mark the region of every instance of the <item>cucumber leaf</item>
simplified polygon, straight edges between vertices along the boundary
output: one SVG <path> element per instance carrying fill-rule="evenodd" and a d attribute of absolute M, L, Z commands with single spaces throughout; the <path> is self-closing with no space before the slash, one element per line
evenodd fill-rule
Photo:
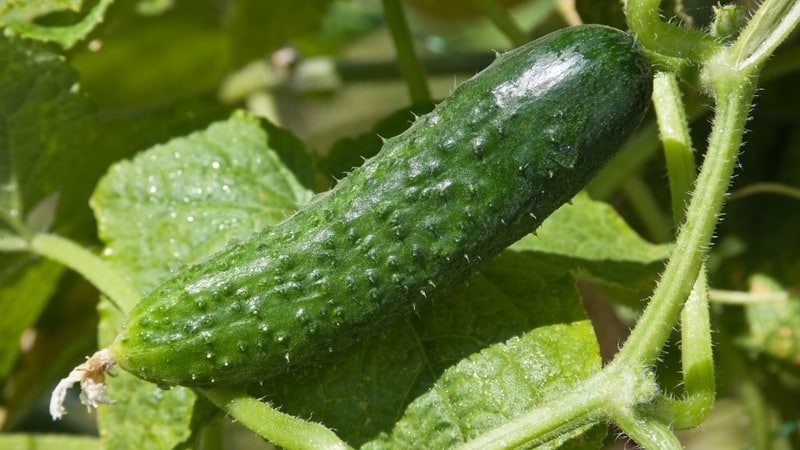
<path fill-rule="evenodd" d="M 614 288 L 615 292 L 627 292 L 629 296 L 638 300 L 651 291 L 652 284 L 668 256 L 671 246 L 664 244 L 658 245 L 647 242 L 634 232 L 620 216 L 607 204 L 590 200 L 586 194 L 578 194 L 571 203 L 563 206 L 547 219 L 534 235 L 527 236 L 512 246 L 515 250 L 531 252 L 537 256 L 533 263 L 543 271 L 567 270 L 578 278 Z"/>
<path fill-rule="evenodd" d="M 485 265 L 472 279 L 412 317 L 314 367 L 280 377 L 258 392 L 287 412 L 327 424 L 351 443 L 377 446 L 452 441 L 454 431 L 463 426 L 474 427 L 471 437 L 561 392 L 600 369 L 600 357 L 593 331 L 582 306 L 573 274 L 585 265 L 598 264 L 626 253 L 608 249 L 612 244 L 629 245 L 629 240 L 616 238 L 624 224 L 612 211 L 585 199 L 578 199 L 575 208 L 590 208 L 595 212 L 559 220 L 583 220 L 582 227 L 565 227 L 556 242 L 524 242 Z M 204 131 L 154 147 L 130 161 L 117 164 L 101 182 L 93 198 L 107 259 L 144 292 L 184 264 L 201 259 L 225 245 L 231 239 L 240 239 L 288 215 L 312 195 L 269 147 L 288 140 L 274 139 L 271 125 L 264 132 L 255 118 L 239 112 L 228 121 L 212 125 Z M 101 430 L 108 443 L 147 445 L 127 435 L 128 428 L 157 442 L 186 442 L 191 436 L 194 395 L 180 387 L 167 391 L 124 374 L 109 380 L 116 400 L 131 406 L 124 408 L 104 407 L 101 416 Z M 432 389 L 439 394 L 464 395 L 463 401 L 488 412 L 480 417 L 462 416 L 454 409 L 446 426 L 430 428 L 430 412 L 448 413 L 447 407 L 428 394 Z M 171 427 L 172 438 L 165 440 L 146 428 L 166 408 L 183 424 Z M 110 341 L 122 318 L 107 301 L 103 306 L 104 342 Z M 506 382 L 496 385 L 496 392 L 518 399 L 498 406 L 487 392 L 499 369 Z M 643 243 L 630 264 L 646 265 L 651 260 L 664 256 Z M 574 441 L 579 447 L 588 441 L 595 448 L 606 434 L 603 426 Z M 562 264 L 545 271 L 541 258 L 554 253 Z M 604 235 L 604 221 L 611 221 L 614 240 Z M 607 241 L 595 250 L 587 242 Z M 473 379 L 464 376 L 466 369 L 474 371 Z M 571 247 L 559 250 L 562 243 L 571 242 Z M 626 238 L 636 238 L 628 228 Z M 407 434 L 410 427 L 420 432 Z"/>
<path fill-rule="evenodd" d="M 101 237 L 106 243 L 105 258 L 139 291 L 146 292 L 182 265 L 193 262 L 218 250 L 232 239 L 242 238 L 283 218 L 312 196 L 285 166 L 272 148 L 272 137 L 261 128 L 258 119 L 244 113 L 236 113 L 229 120 L 213 124 L 206 129 L 149 149 L 132 160 L 117 163 L 100 182 L 92 199 Z M 176 388 L 167 391 L 123 372 L 107 381 L 117 402 L 125 408 L 105 407 L 100 410 L 99 425 L 105 445 L 114 448 L 170 448 L 194 437 L 191 428 L 196 412 L 195 395 L 190 389 Z M 101 303 L 101 345 L 111 342 L 124 318 L 123 314 L 108 301 Z M 287 142 L 286 135 L 280 135 L 277 142 Z"/>
<path fill-rule="evenodd" d="M 170 273 L 185 264 L 209 255 L 232 240 L 245 238 L 254 231 L 281 220 L 310 198 L 311 194 L 282 163 L 276 152 L 270 149 L 271 139 L 261 128 L 256 118 L 240 112 L 227 121 L 213 124 L 205 130 L 155 146 L 132 160 L 117 163 L 100 182 L 93 198 L 101 238 L 106 244 L 105 253 L 113 264 L 119 264 L 122 272 L 142 293 L 150 290 Z"/>
<path fill-rule="evenodd" d="M 96 100 L 101 108 L 109 110 L 113 117 L 123 117 L 153 110 L 178 99 L 214 98 L 218 85 L 229 69 L 229 52 L 226 34 L 220 27 L 219 6 L 211 2 L 175 2 L 171 9 L 156 17 L 138 12 L 139 1 L 124 0 L 114 7 L 96 34 L 95 45 L 77 46 L 70 54 L 70 62 L 79 72 L 86 91 Z"/>
<path fill-rule="evenodd" d="M 66 216 L 71 213 L 61 208 L 61 200 L 78 183 L 72 172 L 75 163 L 84 159 L 83 151 L 95 122 L 94 107 L 80 90 L 75 72 L 65 63 L 64 58 L 52 52 L 43 45 L 0 36 L 0 252 L 10 252 L 0 254 L 0 331 L 0 378 L 7 378 L 20 352 L 20 338 L 24 330 L 32 326 L 47 303 L 63 270 L 60 266 L 21 252 L 27 249 L 27 239 L 31 234 L 48 228 L 61 215 Z"/>
<path fill-rule="evenodd" d="M 90 9 L 81 11 L 83 0 L 49 0 L 32 2 L 28 0 L 7 0 L 0 8 L 0 27 L 4 27 L 25 38 L 48 42 L 55 42 L 66 48 L 70 48 L 89 34 L 103 19 L 106 11 L 114 0 L 98 0 Z M 70 25 L 60 26 L 48 26 L 37 24 L 35 20 L 44 16 L 61 12 L 83 12 L 84 16 Z"/>
<path fill-rule="evenodd" d="M 76 74 L 65 62 L 63 57 L 49 51 L 45 46 L 0 36 L 0 225 L 0 239 L 8 238 L 28 229 L 34 222 L 29 215 L 41 205 L 40 209 L 54 209 L 61 191 L 75 181 L 72 176 L 73 165 L 84 158 L 82 152 L 87 146 L 87 138 L 95 124 L 95 108 L 81 91 Z"/>
<path fill-rule="evenodd" d="M 573 278 L 567 274 L 542 276 L 531 270 L 531 254 L 509 250 L 487 264 L 465 284 L 420 310 L 418 315 L 388 328 L 384 332 L 340 353 L 318 367 L 300 371 L 275 379 L 267 390 L 259 393 L 286 412 L 325 423 L 351 444 L 375 448 L 451 448 L 564 391 L 577 382 L 600 369 L 599 349 L 590 323 L 586 317 Z M 596 449 L 605 435 L 605 427 L 583 437 Z"/>

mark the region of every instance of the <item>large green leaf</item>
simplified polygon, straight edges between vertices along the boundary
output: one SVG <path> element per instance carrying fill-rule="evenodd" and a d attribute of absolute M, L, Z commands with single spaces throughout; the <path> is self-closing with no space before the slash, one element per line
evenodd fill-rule
<path fill-rule="evenodd" d="M 272 381 L 265 392 L 259 392 L 287 412 L 324 423 L 353 445 L 369 444 L 369 448 L 450 448 L 500 424 L 546 399 L 553 397 L 600 369 L 599 351 L 591 325 L 586 318 L 573 278 L 567 274 L 541 276 L 531 269 L 532 255 L 509 250 L 487 264 L 465 284 L 420 310 L 417 316 L 388 328 L 382 333 L 336 355 L 324 365 L 290 374 Z M 606 434 L 604 430 L 587 438 L 595 448 Z"/>
<path fill-rule="evenodd" d="M 116 164 L 98 186 L 93 199 L 101 235 L 106 243 L 105 257 L 139 292 L 146 292 L 179 267 L 213 253 L 232 239 L 242 238 L 285 217 L 310 198 L 310 194 L 282 163 L 273 146 L 273 135 L 265 132 L 254 117 L 238 112 L 229 120 L 210 125 L 206 130 L 153 147 L 132 160 Z M 166 391 L 125 373 L 108 380 L 111 391 L 120 406 L 102 408 L 99 420 L 101 433 L 107 445 L 113 448 L 167 448 L 185 442 L 192 437 L 191 425 L 195 412 L 195 395 L 190 389 L 176 388 Z M 125 316 L 106 300 L 101 306 L 101 344 L 111 342 Z M 278 143 L 295 142 L 273 127 Z"/>
<path fill-rule="evenodd" d="M 93 106 L 81 92 L 75 74 L 60 56 L 40 45 L 0 36 L 0 251 L 20 251 L 26 248 L 25 240 L 28 234 L 48 227 L 56 218 L 59 201 L 66 186 L 77 183 L 71 169 L 85 158 L 83 152 L 95 120 Z M 19 354 L 19 340 L 22 332 L 33 324 L 47 303 L 63 270 L 60 266 L 21 253 L 0 254 L 0 329 L 3 335 L 0 344 L 0 377 L 6 378 Z"/>
<path fill-rule="evenodd" d="M 140 0 L 117 0 L 118 4 L 110 11 L 103 24 L 93 35 L 93 45 L 76 47 L 70 55 L 70 61 L 80 74 L 85 89 L 97 102 L 99 106 L 116 116 L 151 110 L 174 100 L 215 94 L 219 81 L 224 77 L 229 66 L 228 38 L 220 26 L 220 9 L 214 2 L 181 1 L 168 11 L 158 16 L 141 15 L 137 10 Z"/>
<path fill-rule="evenodd" d="M 63 57 L 51 52 L 41 45 L 0 37 L 0 222 L 5 222 L 5 227 L 0 229 L 0 238 L 11 236 L 10 228 L 23 229 L 28 228 L 29 214 L 38 204 L 55 195 L 72 181 L 71 172 L 77 163 L 87 158 L 83 153 L 87 145 L 87 138 L 95 123 L 94 108 L 82 93 L 75 73 L 65 62 Z M 44 206 L 51 207 L 56 202 L 50 202 Z"/>

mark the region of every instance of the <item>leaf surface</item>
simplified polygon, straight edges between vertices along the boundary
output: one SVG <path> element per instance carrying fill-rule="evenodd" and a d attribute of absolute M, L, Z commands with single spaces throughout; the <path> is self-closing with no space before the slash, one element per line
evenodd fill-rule
<path fill-rule="evenodd" d="M 226 245 L 229 240 L 243 238 L 257 230 L 281 220 L 310 198 L 310 194 L 284 165 L 271 147 L 273 143 L 256 118 L 243 113 L 236 113 L 229 120 L 213 124 L 206 129 L 152 148 L 133 159 L 115 164 L 98 186 L 93 201 L 101 235 L 107 246 L 105 258 L 141 292 L 146 292 L 183 265 L 204 257 Z M 167 391 L 125 373 L 108 379 L 111 392 L 123 407 L 104 407 L 99 418 L 101 433 L 107 446 L 115 448 L 169 448 L 191 439 L 196 396 L 190 389 L 174 388 Z M 106 301 L 101 304 L 101 344 L 109 344 L 124 320 L 120 311 Z M 278 142 L 286 142 L 286 136 L 282 134 Z"/>
<path fill-rule="evenodd" d="M 98 24 L 102 22 L 107 9 L 115 0 L 98 0 L 91 7 L 81 11 L 84 2 L 80 0 L 40 0 L 34 1 L 16 0 L 8 0 L 4 5 L 0 5 L 0 27 L 6 27 L 23 37 L 46 42 L 56 42 L 65 48 L 69 48 L 88 35 Z M 83 12 L 83 16 L 71 24 L 62 26 L 48 26 L 37 24 L 35 20 L 44 16 L 60 12 Z"/>
<path fill-rule="evenodd" d="M 350 443 L 371 448 L 450 448 L 494 427 L 547 399 L 557 395 L 600 368 L 599 350 L 591 325 L 585 315 L 573 278 L 566 274 L 541 276 L 531 269 L 531 255 L 508 250 L 485 266 L 465 284 L 420 310 L 418 316 L 390 327 L 381 334 L 336 355 L 324 365 L 277 378 L 262 395 L 292 414 L 323 422 Z M 606 432 L 602 430 L 589 434 L 590 447 L 597 447 Z"/>
<path fill-rule="evenodd" d="M 563 206 L 545 221 L 535 234 L 527 236 L 512 246 L 515 250 L 530 252 L 536 255 L 535 264 L 543 270 L 569 271 L 578 278 L 591 281 L 614 288 L 616 292 L 626 291 L 630 297 L 637 299 L 649 292 L 656 276 L 660 271 L 670 251 L 671 246 L 651 244 L 643 239 L 607 204 L 594 201 L 584 194 L 578 194 L 571 203 Z"/>

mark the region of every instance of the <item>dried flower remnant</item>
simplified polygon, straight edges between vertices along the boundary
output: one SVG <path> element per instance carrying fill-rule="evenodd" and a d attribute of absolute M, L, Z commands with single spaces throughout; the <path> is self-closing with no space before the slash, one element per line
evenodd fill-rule
<path fill-rule="evenodd" d="M 59 420 L 67 413 L 63 405 L 67 392 L 76 382 L 80 383 L 81 389 L 80 400 L 82 404 L 86 406 L 89 412 L 101 404 L 110 404 L 114 402 L 107 394 L 107 387 L 105 383 L 105 376 L 115 364 L 113 357 L 106 348 L 95 353 L 84 362 L 73 369 L 67 377 L 62 379 L 53 391 L 50 403 L 50 414 L 54 420 Z"/>

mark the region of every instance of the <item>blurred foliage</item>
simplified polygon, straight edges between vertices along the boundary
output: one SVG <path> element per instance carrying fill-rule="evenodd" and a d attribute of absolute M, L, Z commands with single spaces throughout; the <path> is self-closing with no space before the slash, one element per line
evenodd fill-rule
<path fill-rule="evenodd" d="M 24 252 L 27 235 L 43 231 L 55 232 L 99 251 L 103 248 L 89 200 L 100 179 L 114 163 L 227 118 L 236 107 L 275 112 L 270 117 L 289 130 L 261 121 L 282 165 L 295 176 L 304 193 L 325 188 L 379 149 L 382 138 L 397 134 L 433 105 L 409 105 L 402 82 L 391 69 L 394 57 L 377 0 L 318 0 L 302 2 L 267 2 L 256 0 L 54 0 L 0 2 L 0 106 L 0 305 L 1 448 L 99 448 L 100 440 L 36 435 L 24 432 L 96 433 L 95 420 L 71 400 L 69 420 L 53 425 L 46 416 L 46 397 L 53 384 L 97 345 L 98 293 L 87 282 L 57 264 Z M 753 294 L 745 305 L 718 304 L 713 307 L 719 363 L 720 406 L 703 428 L 703 436 L 686 435 L 684 443 L 693 448 L 712 448 L 715 442 L 745 448 L 758 438 L 740 423 L 764 421 L 775 448 L 800 448 L 798 392 L 800 388 L 800 206 L 795 198 L 767 193 L 733 197 L 726 208 L 709 264 L 711 287 Z M 587 214 L 612 226 L 593 235 L 601 244 L 619 239 L 638 256 L 583 254 L 591 245 L 575 249 L 546 240 L 586 217 L 567 219 L 505 254 L 505 260 L 523 260 L 543 271 L 556 266 L 562 275 L 587 280 L 604 293 L 606 311 L 624 324 L 636 314 L 669 248 L 649 245 L 629 230 L 616 213 L 597 205 L 561 214 Z M 789 42 L 768 66 L 781 67 L 763 82 L 732 191 L 763 183 L 800 187 L 800 68 L 797 64 L 800 43 Z M 497 52 L 508 48 L 508 40 L 468 1 L 407 0 L 415 46 L 436 75 L 430 77 L 436 99 L 446 96 L 456 83 L 481 69 Z M 187 390 L 173 390 L 172 420 L 158 414 L 135 428 L 160 433 L 156 421 L 179 423 L 162 442 L 187 446 L 196 444 L 198 426 L 216 413 Z M 529 36 L 538 36 L 566 24 L 554 1 L 512 0 L 500 2 Z M 380 416 L 366 437 L 355 423 L 341 428 L 356 441 L 402 439 L 390 426 L 411 419 L 425 409 L 408 398 Z M 314 414 L 317 377 L 337 378 L 335 369 L 326 375 L 302 374 L 310 389 L 296 397 L 287 396 L 292 380 L 283 380 L 268 394 L 315 420 L 336 420 L 335 410 Z M 698 28 L 710 25 L 716 0 L 663 1 L 662 16 Z M 619 0 L 575 0 L 575 8 L 583 21 L 626 27 Z M 329 57 L 332 82 L 323 90 L 299 92 L 301 67 L 316 56 Z M 663 164 L 658 156 L 631 168 L 643 177 L 664 211 L 669 209 Z M 221 86 L 251 63 L 267 65 L 271 75 L 256 74 L 233 100 L 221 101 Z M 659 369 L 667 383 L 677 383 L 680 359 L 674 342 Z M 642 222 L 622 194 L 608 199 L 634 228 Z M 461 374 L 443 364 L 435 370 L 446 377 L 411 386 L 419 393 Z M 709 126 L 704 118 L 692 124 L 694 143 L 702 153 Z M 148 386 L 139 406 L 165 395 L 158 387 Z M 760 292 L 783 294 L 784 301 L 758 302 Z M 351 397 L 380 385 L 349 386 Z M 115 313 L 104 301 L 99 308 L 107 320 Z M 341 406 L 358 417 L 359 402 Z M 477 279 L 475 285 L 491 288 L 491 278 Z M 148 254 L 141 254 L 136 264 L 148 266 Z M 494 264 L 486 272 L 503 272 Z M 687 102 L 698 95 L 687 91 Z M 104 333 L 114 333 L 108 321 Z"/>

